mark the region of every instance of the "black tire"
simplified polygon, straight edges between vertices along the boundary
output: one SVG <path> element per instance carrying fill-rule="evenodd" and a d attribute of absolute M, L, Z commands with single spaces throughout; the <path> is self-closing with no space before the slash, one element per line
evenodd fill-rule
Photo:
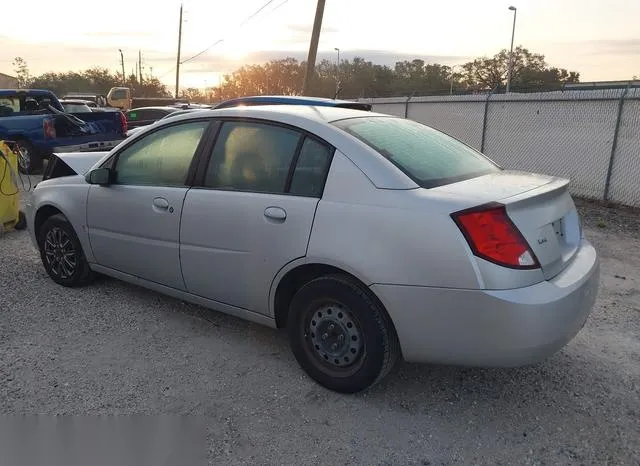
<path fill-rule="evenodd" d="M 27 226 L 26 219 L 25 215 L 23 211 L 19 211 L 18 218 L 18 219 L 14 227 L 15 230 L 24 230 Z"/>
<path fill-rule="evenodd" d="M 32 144 L 28 141 L 24 139 L 17 139 L 15 149 L 18 154 L 18 169 L 21 174 L 37 174 L 43 169 L 43 161 L 41 156 Z"/>
<path fill-rule="evenodd" d="M 46 271 L 52 280 L 58 284 L 67 287 L 79 287 L 90 283 L 94 279 L 94 275 L 90 268 L 83 251 L 79 240 L 72 226 L 61 213 L 48 218 L 37 233 L 41 259 Z"/>
<path fill-rule="evenodd" d="M 311 378 L 326 388 L 343 393 L 355 393 L 373 386 L 385 377 L 393 367 L 400 354 L 398 339 L 392 324 L 384 309 L 366 288 L 345 275 L 330 275 L 315 279 L 302 286 L 292 299 L 287 325 L 291 348 L 298 362 Z"/>

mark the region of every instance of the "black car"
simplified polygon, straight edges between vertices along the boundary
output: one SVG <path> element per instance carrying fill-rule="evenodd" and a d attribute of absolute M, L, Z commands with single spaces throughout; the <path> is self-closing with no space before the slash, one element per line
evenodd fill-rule
<path fill-rule="evenodd" d="M 155 106 L 151 107 L 142 107 L 128 110 L 125 114 L 127 120 L 128 128 L 134 128 L 149 125 L 162 118 L 180 109 L 176 107 L 164 106 Z"/>

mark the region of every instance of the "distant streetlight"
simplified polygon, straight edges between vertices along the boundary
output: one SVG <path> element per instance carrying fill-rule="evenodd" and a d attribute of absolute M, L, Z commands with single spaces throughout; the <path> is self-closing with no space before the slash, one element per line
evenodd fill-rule
<path fill-rule="evenodd" d="M 453 91 L 453 82 L 455 77 L 455 73 L 454 71 L 456 67 L 461 67 L 462 65 L 457 64 L 451 66 L 451 70 L 450 87 L 450 95 L 452 95 Z"/>
<path fill-rule="evenodd" d="M 509 57 L 508 74 L 506 88 L 506 93 L 510 93 L 510 87 L 513 69 L 513 52 L 515 29 L 517 12 L 517 8 L 510 5 L 508 9 L 514 12 L 513 17 L 513 23 L 511 41 L 510 53 Z"/>

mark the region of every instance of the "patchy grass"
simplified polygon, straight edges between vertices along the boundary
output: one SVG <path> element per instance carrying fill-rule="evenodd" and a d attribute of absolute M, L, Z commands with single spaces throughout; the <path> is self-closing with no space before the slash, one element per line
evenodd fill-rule
<path fill-rule="evenodd" d="M 606 205 L 601 202 L 583 199 L 574 197 L 574 200 L 582 219 L 583 224 L 588 227 L 613 230 L 627 233 L 637 238 L 640 238 L 640 208 L 636 208 L 617 205 Z"/>

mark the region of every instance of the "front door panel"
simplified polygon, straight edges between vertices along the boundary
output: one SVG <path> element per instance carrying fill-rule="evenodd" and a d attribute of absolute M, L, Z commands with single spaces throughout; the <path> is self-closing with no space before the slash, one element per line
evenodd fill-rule
<path fill-rule="evenodd" d="M 92 250 L 98 264 L 110 268 L 174 288 L 185 289 L 180 270 L 179 249 L 179 231 L 182 206 L 188 188 L 114 185 L 108 187 L 92 186 L 89 192 L 87 222 Z"/>

